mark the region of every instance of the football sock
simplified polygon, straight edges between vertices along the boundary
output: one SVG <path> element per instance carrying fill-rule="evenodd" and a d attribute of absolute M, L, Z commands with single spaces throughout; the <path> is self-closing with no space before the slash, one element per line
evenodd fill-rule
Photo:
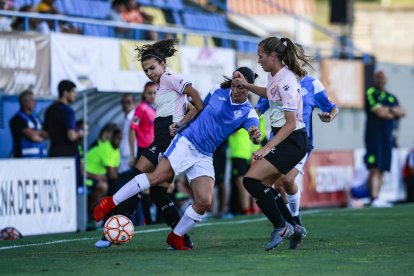
<path fill-rule="evenodd" d="M 259 181 L 253 178 L 247 177 L 243 177 L 243 183 L 245 188 L 252 196 L 256 201 L 257 204 L 263 212 L 273 225 L 276 228 L 285 226 L 285 221 L 281 214 L 277 203 L 272 193 L 272 188 L 266 186 Z"/>
<path fill-rule="evenodd" d="M 141 199 L 141 195 L 139 193 L 137 196 L 133 196 L 121 203 L 110 213 L 108 217 L 117 214 L 126 216 L 131 219 L 131 218 L 133 214 L 136 210 L 139 203 Z M 134 178 L 137 175 L 143 173 L 134 167 L 135 168 L 131 169 L 128 175 L 128 179 L 130 180 Z"/>
<path fill-rule="evenodd" d="M 175 228 L 173 230 L 174 233 L 179 236 L 182 236 L 189 232 L 195 225 L 196 223 L 201 221 L 203 217 L 203 215 L 197 213 L 193 208 L 191 204 L 185 211 L 182 217 Z"/>
<path fill-rule="evenodd" d="M 180 220 L 180 213 L 178 209 L 167 193 L 167 189 L 159 186 L 155 186 L 150 188 L 150 196 L 153 203 L 157 206 L 157 210 L 159 211 L 166 222 L 168 226 L 174 229 Z"/>
<path fill-rule="evenodd" d="M 138 194 L 138 193 L 147 189 L 150 187 L 150 184 L 146 174 L 141 174 L 136 176 L 128 182 L 120 189 L 117 191 L 113 197 L 113 202 L 114 200 L 115 205 L 117 205 L 122 202 L 134 195 Z"/>
<path fill-rule="evenodd" d="M 300 196 L 300 194 L 299 189 L 296 194 L 290 195 L 287 193 L 286 192 L 286 197 L 288 202 L 290 211 L 293 217 L 294 216 L 298 216 L 299 214 Z"/>
<path fill-rule="evenodd" d="M 284 219 L 294 226 L 296 224 L 293 218 L 291 213 L 285 203 L 280 193 L 276 190 L 272 188 L 271 187 L 273 197 L 275 198 L 278 208 L 280 211 Z"/>

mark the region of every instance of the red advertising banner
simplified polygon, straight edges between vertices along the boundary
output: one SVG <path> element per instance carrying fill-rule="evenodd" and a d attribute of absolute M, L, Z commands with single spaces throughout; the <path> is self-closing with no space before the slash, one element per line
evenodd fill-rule
<path fill-rule="evenodd" d="M 301 196 L 301 207 L 308 208 L 334 206 L 346 206 L 347 202 L 346 190 L 353 178 L 354 158 L 354 153 L 351 149 L 350 151 L 316 151 L 311 154 L 304 169 L 303 186 L 303 190 Z"/>

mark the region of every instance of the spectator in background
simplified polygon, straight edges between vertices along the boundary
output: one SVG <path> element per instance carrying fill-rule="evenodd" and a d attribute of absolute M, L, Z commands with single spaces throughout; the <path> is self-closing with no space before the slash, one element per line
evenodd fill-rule
<path fill-rule="evenodd" d="M 24 90 L 19 96 L 20 110 L 14 115 L 10 121 L 10 127 L 13 138 L 13 156 L 26 158 L 31 157 L 35 158 L 38 157 L 46 157 L 47 155 L 46 147 L 44 141 L 47 137 L 46 133 L 43 129 L 40 119 L 34 111 L 36 105 L 33 92 L 29 90 Z"/>
<path fill-rule="evenodd" d="M 250 166 L 250 161 L 252 157 L 251 147 L 252 149 L 252 143 L 246 130 L 241 129 L 229 136 L 229 141 L 230 155 L 232 163 L 232 184 L 231 207 L 231 211 L 235 213 L 247 215 L 251 213 L 250 195 L 244 187 L 243 184 L 243 177 L 247 172 Z"/>
<path fill-rule="evenodd" d="M 228 146 L 227 140 L 218 146 L 213 155 L 213 165 L 215 173 L 215 183 L 214 187 L 218 189 L 218 196 L 219 194 L 218 202 L 219 206 L 218 213 L 218 218 L 230 218 L 233 216 L 227 212 L 227 190 L 225 180 L 225 172 L 227 160 L 227 156 L 226 154 Z M 214 204 L 212 203 L 211 209 Z M 214 196 L 213 199 L 214 201 Z"/>
<path fill-rule="evenodd" d="M 124 21 L 128 23 L 147 24 L 152 24 L 153 20 L 151 16 L 141 11 L 140 8 L 139 4 L 134 0 L 123 0 L 125 4 L 125 10 L 120 13 L 120 15 L 123 19 Z M 155 32 L 149 31 L 148 31 L 143 39 L 153 40 L 154 41 L 158 40 L 158 36 Z"/>
<path fill-rule="evenodd" d="M 115 124 L 109 123 L 101 129 L 98 140 L 94 146 L 90 148 L 86 154 L 86 164 L 88 195 L 89 225 L 88 227 L 91 229 L 95 228 L 91 215 L 92 215 L 93 208 L 100 199 L 107 194 L 111 195 L 115 192 L 116 184 L 118 177 L 117 171 L 120 164 L 120 152 L 119 148 L 122 137 L 121 131 Z"/>
<path fill-rule="evenodd" d="M 156 90 L 158 85 L 154 82 L 147 82 L 144 87 L 141 103 L 136 107 L 132 121 L 130 125 L 129 136 L 129 143 L 131 155 L 130 160 L 130 165 L 134 166 L 142 154 L 154 141 L 154 122 L 156 115 L 155 106 L 154 108 Z M 148 191 L 142 192 L 142 207 L 146 223 L 151 225 L 153 222 L 150 211 L 152 203 Z M 136 151 L 135 145 L 139 146 L 138 147 L 136 159 L 134 155 Z"/>
<path fill-rule="evenodd" d="M 390 170 L 392 153 L 393 135 L 395 120 L 405 116 L 405 112 L 403 108 L 399 106 L 397 98 L 386 91 L 385 88 L 387 80 L 383 71 L 378 71 L 374 73 L 374 86 L 368 89 L 365 96 L 365 109 L 367 116 L 365 135 L 366 154 L 364 158 L 367 167 L 369 171 L 369 175 L 368 182 L 370 190 L 372 207 L 389 207 L 393 205 L 382 200 L 377 199 L 383 182 L 383 173 Z"/>
<path fill-rule="evenodd" d="M 22 31 L 41 31 L 41 29 L 38 29 L 38 20 L 30 18 L 28 24 L 28 29 L 26 29 L 25 22 L 25 18 L 21 17 L 16 17 L 12 24 L 12 26 L 13 30 Z M 34 9 L 32 5 L 25 5 L 19 8 L 19 12 L 34 12 Z"/>
<path fill-rule="evenodd" d="M 414 149 L 412 149 L 407 156 L 405 164 L 403 170 L 403 179 L 405 183 L 406 187 L 407 198 L 406 199 L 407 202 L 414 202 Z"/>
<path fill-rule="evenodd" d="M 45 114 L 45 128 L 48 133 L 50 139 L 51 145 L 49 153 L 49 157 L 77 157 L 77 140 L 84 136 L 84 130 L 76 128 L 75 115 L 75 111 L 68 105 L 75 101 L 77 95 L 76 86 L 72 81 L 64 80 L 59 83 L 58 88 L 59 97 L 57 101 L 52 104 L 47 110 Z"/>
<path fill-rule="evenodd" d="M 120 156 L 121 156 L 119 169 L 118 170 L 120 182 L 123 183 L 125 182 L 123 178 L 130 170 L 133 165 L 130 162 L 130 156 L 134 156 L 134 152 L 131 152 L 131 148 L 135 150 L 134 144 L 132 148 L 129 143 L 129 133 L 130 127 L 135 110 L 135 100 L 133 94 L 125 94 L 122 98 L 121 102 L 122 108 L 124 115 L 124 119 L 121 127 L 122 133 L 122 138 L 120 146 Z"/>
<path fill-rule="evenodd" d="M 11 23 L 12 25 L 12 20 L 10 17 L 0 16 L 0 31 L 10 31 L 12 30 Z M 10 1 L 4 0 L 0 0 L 0 10 L 10 10 L 12 7 L 9 2 Z"/>

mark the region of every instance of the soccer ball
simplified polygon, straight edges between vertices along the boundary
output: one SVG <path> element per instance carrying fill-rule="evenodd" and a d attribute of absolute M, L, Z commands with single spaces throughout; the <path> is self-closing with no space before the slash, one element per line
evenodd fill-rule
<path fill-rule="evenodd" d="M 106 239 L 112 243 L 117 244 L 127 243 L 131 239 L 134 234 L 134 228 L 133 224 L 130 219 L 122 215 L 114 215 L 107 220 L 103 228 Z"/>

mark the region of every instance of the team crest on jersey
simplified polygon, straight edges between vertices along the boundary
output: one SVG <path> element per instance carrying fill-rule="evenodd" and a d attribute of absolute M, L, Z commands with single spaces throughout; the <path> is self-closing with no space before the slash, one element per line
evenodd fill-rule
<path fill-rule="evenodd" d="M 219 100 L 226 101 L 226 98 L 219 96 L 219 98 L 218 96 Z"/>
<path fill-rule="evenodd" d="M 235 119 L 241 117 L 242 115 L 242 111 L 241 110 L 238 110 L 234 111 L 234 117 Z"/>
<path fill-rule="evenodd" d="M 289 90 L 289 86 L 288 85 L 284 85 L 283 88 L 284 91 L 288 91 Z"/>

